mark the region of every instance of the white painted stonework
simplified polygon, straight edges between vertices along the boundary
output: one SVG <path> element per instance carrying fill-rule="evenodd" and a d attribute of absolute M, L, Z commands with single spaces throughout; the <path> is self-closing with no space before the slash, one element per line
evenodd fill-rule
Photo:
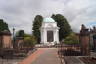
<path fill-rule="evenodd" d="M 41 44 L 48 45 L 52 45 L 60 43 L 59 42 L 59 28 L 57 26 L 57 22 L 54 22 L 56 21 L 51 18 L 45 18 L 42 23 L 42 25 L 40 29 L 41 31 Z"/>

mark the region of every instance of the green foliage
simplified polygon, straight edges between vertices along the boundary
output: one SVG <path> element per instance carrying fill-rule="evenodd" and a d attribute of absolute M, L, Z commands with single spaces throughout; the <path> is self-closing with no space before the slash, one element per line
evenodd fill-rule
<path fill-rule="evenodd" d="M 8 24 L 7 23 L 2 20 L 4 19 L 0 19 L 0 31 L 8 30 L 9 32 Z"/>
<path fill-rule="evenodd" d="M 72 31 L 70 26 L 67 20 L 63 15 L 59 14 L 54 15 L 53 13 L 52 18 L 57 22 L 57 26 L 61 29 L 59 29 L 59 35 L 60 41 L 67 37 Z"/>
<path fill-rule="evenodd" d="M 37 43 L 35 37 L 28 34 L 25 34 L 24 37 L 24 47 L 32 47 Z"/>
<path fill-rule="evenodd" d="M 24 37 L 33 37 L 29 34 L 24 34 Z"/>
<path fill-rule="evenodd" d="M 16 32 L 16 37 L 24 37 L 24 30 L 20 30 Z"/>
<path fill-rule="evenodd" d="M 20 37 L 24 37 L 24 30 L 20 30 L 19 33 L 19 35 Z"/>
<path fill-rule="evenodd" d="M 64 43 L 67 44 L 79 44 L 79 38 L 76 34 L 72 33 L 70 35 L 65 38 Z"/>
<path fill-rule="evenodd" d="M 40 38 L 41 40 L 40 35 L 40 28 L 42 24 L 43 18 L 41 15 L 37 15 L 34 20 L 33 25 L 33 34 L 36 38 L 37 42 L 40 43 Z"/>

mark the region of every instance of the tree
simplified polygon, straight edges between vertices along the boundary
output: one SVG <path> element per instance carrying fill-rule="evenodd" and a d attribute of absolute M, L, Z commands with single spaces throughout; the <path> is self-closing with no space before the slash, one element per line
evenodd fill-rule
<path fill-rule="evenodd" d="M 16 37 L 24 37 L 24 30 L 20 30 L 16 32 Z"/>
<path fill-rule="evenodd" d="M 19 37 L 24 37 L 24 30 L 19 30 Z"/>
<path fill-rule="evenodd" d="M 4 19 L 0 19 L 0 31 L 8 30 L 9 32 L 8 24 L 7 23 L 2 20 Z"/>
<path fill-rule="evenodd" d="M 67 44 L 71 44 L 69 45 L 74 44 L 79 44 L 79 38 L 75 33 L 71 33 L 70 35 L 65 38 L 64 43 Z"/>
<path fill-rule="evenodd" d="M 36 38 L 37 42 L 40 43 L 40 38 L 41 40 L 40 35 L 40 28 L 42 24 L 43 18 L 41 15 L 37 15 L 34 20 L 33 23 L 33 34 Z"/>
<path fill-rule="evenodd" d="M 67 20 L 63 15 L 59 14 L 54 15 L 53 13 L 52 18 L 57 22 L 57 26 L 61 29 L 59 29 L 59 35 L 60 41 L 67 37 L 72 31 L 70 26 Z"/>

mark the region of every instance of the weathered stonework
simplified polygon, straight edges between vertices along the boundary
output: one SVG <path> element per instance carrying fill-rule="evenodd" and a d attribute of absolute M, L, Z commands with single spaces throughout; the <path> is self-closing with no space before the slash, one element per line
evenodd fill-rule
<path fill-rule="evenodd" d="M 87 28 L 83 25 L 82 25 L 80 33 L 80 37 L 81 49 L 81 53 L 84 55 L 90 55 L 89 42 L 89 33 L 88 29 L 85 29 Z"/>
<path fill-rule="evenodd" d="M 3 31 L 1 32 L 0 33 L 0 40 L 1 48 L 12 48 L 13 47 L 11 41 L 12 41 L 11 38 L 11 33 L 8 31 Z"/>

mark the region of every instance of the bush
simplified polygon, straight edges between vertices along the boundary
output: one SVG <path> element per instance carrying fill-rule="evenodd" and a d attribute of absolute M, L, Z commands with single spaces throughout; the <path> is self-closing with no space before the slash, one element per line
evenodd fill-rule
<path fill-rule="evenodd" d="M 32 47 L 36 44 L 36 40 L 34 36 L 30 36 L 30 34 L 28 37 L 28 34 L 25 38 L 24 36 L 24 47 Z"/>
<path fill-rule="evenodd" d="M 79 39 L 77 35 L 73 33 L 70 34 L 70 35 L 66 37 L 64 43 L 67 44 L 79 44 Z"/>

